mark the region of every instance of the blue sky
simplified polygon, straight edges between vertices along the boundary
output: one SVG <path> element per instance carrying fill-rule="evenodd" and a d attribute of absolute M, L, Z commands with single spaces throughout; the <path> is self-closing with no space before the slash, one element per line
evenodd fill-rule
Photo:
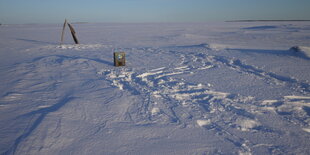
<path fill-rule="evenodd" d="M 198 22 L 219 21 L 243 19 L 310 19 L 310 0 L 0 0 L 0 23 L 14 24 L 29 23 L 62 23 L 65 17 L 71 21 L 100 22 Z"/>

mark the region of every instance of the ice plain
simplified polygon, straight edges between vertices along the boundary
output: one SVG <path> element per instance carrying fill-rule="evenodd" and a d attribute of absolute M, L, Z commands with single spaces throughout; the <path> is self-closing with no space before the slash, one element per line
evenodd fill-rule
<path fill-rule="evenodd" d="M 256 154 L 310 154 L 310 49 L 310 22 L 244 22 L 240 23 L 217 22 L 213 23 L 188 23 L 92 24 L 74 24 L 81 45 L 74 45 L 68 30 L 66 31 L 65 44 L 59 45 L 62 24 L 0 25 L 0 154 L 179 154 L 237 154 L 241 155 Z M 113 51 L 126 51 L 127 67 L 113 67 Z"/>

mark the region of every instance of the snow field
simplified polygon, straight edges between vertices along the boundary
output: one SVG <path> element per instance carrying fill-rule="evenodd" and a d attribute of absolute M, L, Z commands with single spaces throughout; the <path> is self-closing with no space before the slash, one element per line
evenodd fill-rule
<path fill-rule="evenodd" d="M 89 43 L 78 45 L 66 44 L 62 45 L 54 44 L 43 35 L 32 39 L 16 39 L 0 37 L 2 46 L 1 52 L 9 55 L 1 56 L 1 63 L 6 65 L 0 67 L 0 154 L 241 154 L 309 154 L 310 103 L 309 60 L 306 56 L 309 30 L 309 24 L 293 25 L 270 25 L 250 23 L 243 25 L 217 25 L 213 27 L 207 24 L 189 25 L 164 25 L 160 30 L 154 30 L 154 25 L 127 25 L 123 26 L 99 25 L 81 25 L 80 31 L 83 38 L 89 39 Z M 1 28 L 1 36 L 23 32 L 19 38 L 29 36 L 36 28 L 22 26 L 18 28 L 10 27 Z M 126 51 L 127 67 L 113 67 L 112 57 L 115 50 Z M 288 49 L 297 45 L 301 49 L 296 52 Z M 100 31 L 100 36 L 96 38 L 97 29 L 102 28 L 107 31 Z M 293 40 L 288 41 L 288 36 L 294 36 Z"/>

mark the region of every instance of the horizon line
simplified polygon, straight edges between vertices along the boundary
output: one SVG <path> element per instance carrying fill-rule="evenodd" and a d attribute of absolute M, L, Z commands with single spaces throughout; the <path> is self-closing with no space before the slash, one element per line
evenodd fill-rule
<path fill-rule="evenodd" d="M 204 23 L 221 22 L 310 22 L 310 19 L 300 19 L 294 20 L 296 19 L 290 20 L 277 20 L 279 19 L 271 20 L 259 19 L 257 20 L 232 20 L 214 21 L 204 21 L 190 22 L 186 21 L 182 22 L 166 22 L 168 21 L 162 22 L 155 21 L 153 22 L 91 22 L 81 21 L 71 22 L 69 23 L 76 24 L 153 24 L 151 23 L 158 24 L 166 24 L 183 23 Z M 28 25 L 45 24 L 62 24 L 62 22 L 40 23 L 36 23 L 32 22 L 34 23 L 10 23 L 6 24 L 4 23 L 0 23 L 0 27 L 2 25 Z"/>
<path fill-rule="evenodd" d="M 271 20 L 266 20 L 262 19 L 264 20 L 258 19 L 260 20 L 228 20 L 224 22 L 297 22 L 310 21 L 310 20 L 302 19 L 298 19 L 294 20 L 296 19 L 290 20 L 277 20 L 279 19 Z"/>

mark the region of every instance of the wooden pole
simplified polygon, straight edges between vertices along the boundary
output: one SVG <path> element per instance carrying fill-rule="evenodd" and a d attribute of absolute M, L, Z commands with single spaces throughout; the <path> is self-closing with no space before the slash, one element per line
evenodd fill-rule
<path fill-rule="evenodd" d="M 75 43 L 78 44 L 79 44 L 79 42 L 77 38 L 75 33 L 76 33 L 72 25 L 68 23 L 68 25 L 70 29 L 71 33 Z"/>
<path fill-rule="evenodd" d="M 67 20 L 65 18 L 65 20 L 62 31 L 61 40 L 61 46 L 63 43 L 64 38 L 65 28 L 67 24 Z"/>

